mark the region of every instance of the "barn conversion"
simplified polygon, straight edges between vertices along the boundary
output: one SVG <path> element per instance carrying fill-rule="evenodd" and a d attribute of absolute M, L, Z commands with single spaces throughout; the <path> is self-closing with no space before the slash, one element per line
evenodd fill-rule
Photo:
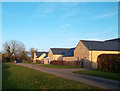
<path fill-rule="evenodd" d="M 35 64 L 37 60 L 42 61 L 44 61 L 45 64 L 49 63 L 45 61 L 47 61 L 48 53 L 49 52 L 34 52 L 33 64 L 34 62 Z"/>
<path fill-rule="evenodd" d="M 85 62 L 86 65 L 88 61 L 90 63 L 91 61 L 92 65 L 92 68 L 97 68 L 97 59 L 99 55 L 104 54 L 118 54 L 118 51 L 120 51 L 120 49 L 118 45 L 119 43 L 115 41 L 110 40 L 104 41 L 92 41 L 84 40 L 80 40 L 74 51 L 74 58 L 77 60 L 83 59 L 81 58 L 87 59 L 87 62 Z"/>
<path fill-rule="evenodd" d="M 74 59 L 74 49 L 76 48 L 50 48 L 48 55 L 50 61 L 51 60 L 57 60 L 61 61 L 64 60 L 69 61 L 73 61 Z"/>
<path fill-rule="evenodd" d="M 35 63 L 36 61 L 34 60 L 48 60 L 44 62 L 46 62 L 46 64 L 53 60 L 64 61 L 80 61 L 84 59 L 84 67 L 86 67 L 86 68 L 90 66 L 91 66 L 91 67 L 96 69 L 97 67 L 97 59 L 99 55 L 104 54 L 116 54 L 120 53 L 120 48 L 119 44 L 120 42 L 120 38 L 116 38 L 118 39 L 114 39 L 102 41 L 98 41 L 84 40 L 80 40 L 76 47 L 74 48 L 50 48 L 49 52 L 38 52 L 34 53 L 34 59 L 33 59 Z"/>

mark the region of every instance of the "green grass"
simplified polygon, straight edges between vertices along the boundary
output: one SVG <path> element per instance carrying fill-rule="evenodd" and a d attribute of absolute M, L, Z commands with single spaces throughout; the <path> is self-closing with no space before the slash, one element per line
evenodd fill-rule
<path fill-rule="evenodd" d="M 21 62 L 23 63 L 34 64 L 33 62 Z"/>
<path fill-rule="evenodd" d="M 2 80 L 2 87 L 3 91 L 5 89 L 100 89 L 100 88 L 89 85 L 82 83 L 70 80 L 69 80 L 46 73 L 44 73 L 40 71 L 25 67 L 13 64 L 5 63 L 4 65 L 3 63 Z"/>
<path fill-rule="evenodd" d="M 39 64 L 41 63 L 37 63 L 29 62 L 21 62 L 23 63 L 34 64 Z"/>
<path fill-rule="evenodd" d="M 120 81 L 120 74 L 118 73 L 107 72 L 95 70 L 87 70 L 85 71 L 77 71 L 73 72 L 76 73 L 88 75 L 95 76 L 99 77 L 106 78 L 114 80 L 116 80 Z"/>
<path fill-rule="evenodd" d="M 71 69 L 77 69 L 82 67 L 74 67 L 68 66 L 56 65 L 50 64 L 46 64 L 44 65 L 37 65 L 39 66 L 49 68 L 58 68 Z"/>

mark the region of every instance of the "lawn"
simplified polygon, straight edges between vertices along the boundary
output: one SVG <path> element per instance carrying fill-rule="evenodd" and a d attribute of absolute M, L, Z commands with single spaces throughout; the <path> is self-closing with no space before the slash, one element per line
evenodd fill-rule
<path fill-rule="evenodd" d="M 21 62 L 23 63 L 34 64 L 33 62 Z"/>
<path fill-rule="evenodd" d="M 39 66 L 49 68 L 58 68 L 71 69 L 77 69 L 82 67 L 75 67 L 67 66 L 57 65 L 49 64 L 45 64 L 43 65 L 37 65 Z"/>
<path fill-rule="evenodd" d="M 87 70 L 85 71 L 77 71 L 73 72 L 76 73 L 88 75 L 95 76 L 99 77 L 106 78 L 114 80 L 119 80 L 120 82 L 120 74 L 118 73 L 107 72 L 95 70 Z"/>
<path fill-rule="evenodd" d="M 25 67 L 13 64 L 7 63 L 5 63 L 4 65 L 3 63 L 2 79 L 2 86 L 3 90 L 6 89 L 100 89 L 100 88 L 89 85 L 82 83 L 66 79 L 53 75 L 46 73 L 44 73 L 40 71 Z"/>

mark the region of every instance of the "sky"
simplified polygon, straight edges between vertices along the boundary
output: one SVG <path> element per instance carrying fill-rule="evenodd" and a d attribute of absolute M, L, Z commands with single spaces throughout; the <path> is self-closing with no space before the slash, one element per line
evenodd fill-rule
<path fill-rule="evenodd" d="M 11 40 L 15 40 L 23 42 L 25 45 L 27 51 L 31 48 L 37 48 L 39 52 L 40 51 L 49 51 L 50 48 L 70 48 L 74 47 L 78 44 L 79 40 L 92 40 L 103 41 L 109 39 L 117 38 L 118 36 L 118 3 L 116 2 L 66 2 L 3 2 L 2 5 L 2 43 L 4 43 Z"/>

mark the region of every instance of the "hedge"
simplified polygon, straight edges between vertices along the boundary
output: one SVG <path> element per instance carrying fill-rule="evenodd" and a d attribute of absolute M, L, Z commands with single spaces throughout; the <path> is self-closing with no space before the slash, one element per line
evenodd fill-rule
<path fill-rule="evenodd" d="M 60 60 L 62 61 L 54 60 L 50 62 L 50 64 L 61 65 L 67 66 L 71 66 L 80 67 L 80 62 L 74 61 L 64 61 Z"/>
<path fill-rule="evenodd" d="M 112 72 L 120 72 L 120 54 L 101 54 L 103 55 L 99 55 L 97 61 L 98 65 L 98 69 L 103 71 Z"/>

